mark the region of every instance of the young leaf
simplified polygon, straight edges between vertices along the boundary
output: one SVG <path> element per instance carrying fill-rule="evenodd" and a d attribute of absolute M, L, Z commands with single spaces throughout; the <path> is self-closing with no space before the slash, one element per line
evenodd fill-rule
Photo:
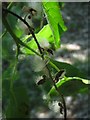
<path fill-rule="evenodd" d="M 68 96 L 75 95 L 79 93 L 88 93 L 89 92 L 88 88 L 90 84 L 89 80 L 83 79 L 84 78 L 74 77 L 64 77 L 62 80 L 57 83 L 56 84 L 61 94 L 65 95 L 63 96 Z M 48 95 L 52 97 L 57 96 L 57 93 L 55 87 L 52 87 L 48 94 Z M 85 82 L 87 83 L 89 84 L 85 84 Z"/>
<path fill-rule="evenodd" d="M 37 85 L 41 85 L 44 84 L 46 80 L 44 79 L 40 79 L 37 83 Z"/>
<path fill-rule="evenodd" d="M 60 81 L 58 80 L 62 78 L 63 76 L 64 78 L 65 73 L 66 73 L 64 69 L 62 69 L 56 74 L 55 79 L 54 81 L 56 82 Z"/>
<path fill-rule="evenodd" d="M 53 53 L 52 49 L 49 49 L 48 47 L 47 52 L 53 55 Z"/>
<path fill-rule="evenodd" d="M 55 41 L 54 41 L 56 49 L 57 48 L 61 47 L 60 46 L 60 39 L 62 32 L 66 31 L 67 29 L 65 25 L 64 24 L 64 20 L 63 22 L 62 16 L 60 12 L 59 3 L 57 2 L 43 2 L 43 7 L 47 17 L 48 22 L 52 31 Z"/>
<path fill-rule="evenodd" d="M 53 44 L 54 39 L 53 36 L 52 32 L 49 26 L 49 24 L 45 25 L 37 34 L 35 34 L 37 39 L 41 46 L 41 42 L 42 43 L 46 44 L 44 43 L 46 42 L 50 44 Z M 37 46 L 33 38 L 27 43 L 28 45 L 29 46 L 35 50 L 37 50 Z M 23 52 L 26 54 L 34 54 L 34 53 L 26 48 L 23 48 L 22 51 Z M 32 36 L 30 35 L 28 36 L 24 36 L 26 37 L 22 38 L 22 41 L 26 41 Z"/>
<path fill-rule="evenodd" d="M 68 77 L 75 77 L 73 76 L 78 77 L 86 78 L 85 74 L 75 67 L 73 65 L 63 62 L 56 61 L 52 59 L 49 60 L 58 68 L 61 69 L 65 69 L 66 70 L 66 74 L 64 74 Z M 52 67 L 54 67 L 53 65 Z"/>
<path fill-rule="evenodd" d="M 58 105 L 60 108 L 60 113 L 63 114 L 63 107 L 62 103 L 59 102 Z"/>
<path fill-rule="evenodd" d="M 37 33 L 36 36 L 39 43 L 41 43 L 43 40 L 44 42 L 47 41 L 52 45 L 54 45 L 54 47 L 59 48 L 60 46 L 60 39 L 62 32 L 66 31 L 67 28 L 66 27 L 64 24 L 64 22 L 62 18 L 62 15 L 61 15 L 58 2 L 51 2 L 49 3 L 43 2 L 43 8 L 44 8 L 47 15 L 47 18 L 49 22 L 49 24 L 48 24 L 41 29 L 40 32 Z M 37 50 L 37 46 L 34 40 L 35 39 L 31 39 L 29 43 L 28 41 L 28 44 L 30 47 L 35 49 L 36 50 Z M 22 51 L 27 54 L 33 54 L 33 52 L 32 52 L 27 49 L 25 47 Z"/>

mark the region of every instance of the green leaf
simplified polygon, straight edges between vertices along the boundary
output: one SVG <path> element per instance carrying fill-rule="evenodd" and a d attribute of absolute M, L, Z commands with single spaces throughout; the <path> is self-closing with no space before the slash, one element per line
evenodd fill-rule
<path fill-rule="evenodd" d="M 14 47 L 12 47 L 14 44 L 13 40 L 12 39 L 12 38 L 8 32 L 2 39 L 2 58 L 5 59 L 10 59 L 10 60 L 14 58 L 15 54 L 14 55 L 15 52 L 11 49 Z"/>
<path fill-rule="evenodd" d="M 65 95 L 63 96 L 68 96 L 75 95 L 79 93 L 88 93 L 89 92 L 88 88 L 90 84 L 90 81 L 82 78 L 76 77 L 65 77 L 62 79 L 56 84 L 61 94 Z M 48 94 L 49 96 L 54 97 L 58 95 L 58 93 L 56 91 L 55 87 L 52 87 Z"/>
<path fill-rule="evenodd" d="M 11 80 L 13 76 L 13 80 L 17 80 L 19 77 L 18 71 L 16 70 L 15 66 L 16 62 L 15 64 L 16 61 L 12 60 L 9 64 L 11 65 L 7 66 L 8 67 L 3 70 L 2 78 L 3 82 L 5 80 Z M 14 71 L 15 68 L 15 73 Z M 13 62 L 12 63 L 12 61 L 13 61 Z"/>
<path fill-rule="evenodd" d="M 51 63 L 54 63 L 50 65 L 54 68 L 55 68 L 55 66 L 60 69 L 65 69 L 66 71 L 66 75 L 65 73 L 66 77 L 73 77 L 75 76 L 78 77 L 86 78 L 85 74 L 72 65 L 64 62 L 59 62 L 52 59 L 50 59 Z"/>
<path fill-rule="evenodd" d="M 49 45 L 52 44 L 54 40 L 51 29 L 50 28 L 48 24 L 46 25 L 36 34 L 35 34 L 37 39 L 40 44 L 43 44 L 47 43 Z M 35 50 L 37 50 L 38 49 L 36 44 L 33 38 L 26 44 Z M 34 53 L 26 48 L 23 48 L 22 51 L 23 52 L 27 54 L 34 54 Z M 22 42 L 23 40 L 24 42 L 28 40 L 31 36 L 32 35 L 27 35 L 29 36 L 24 36 L 26 37 L 22 38 Z M 41 45 L 41 46 L 42 46 L 43 45 Z M 49 44 L 49 43 L 50 43 L 50 44 Z"/>
<path fill-rule="evenodd" d="M 13 92 L 12 90 L 13 94 L 14 95 L 11 94 L 10 100 L 7 107 L 6 112 L 6 117 L 9 118 L 26 118 L 28 114 L 27 114 L 29 110 L 29 97 L 27 93 L 26 88 L 23 86 L 17 86 L 16 88 L 16 85 Z"/>
<path fill-rule="evenodd" d="M 60 12 L 59 3 L 57 2 L 43 2 L 43 7 L 47 17 L 48 22 L 52 31 L 55 41 L 54 41 L 56 49 L 57 48 L 61 47 L 60 46 L 60 39 L 62 32 L 66 31 L 67 29 L 65 25 L 64 26 L 64 22 L 62 16 Z"/>
<path fill-rule="evenodd" d="M 66 27 L 65 26 L 61 15 L 60 12 L 58 3 L 54 3 L 50 2 L 51 3 L 45 3 L 47 4 L 43 3 L 43 5 L 45 10 L 48 11 L 46 14 L 51 16 L 49 16 L 50 21 L 50 25 L 48 24 L 43 27 L 37 34 L 35 34 L 38 41 L 41 45 L 42 47 L 42 43 L 45 44 L 45 43 L 49 43 L 49 47 L 51 45 L 53 46 L 54 44 L 54 47 L 59 48 L 60 46 L 60 37 L 62 32 L 65 31 L 66 31 Z M 37 46 L 33 38 L 27 43 L 28 45 L 29 46 L 35 50 L 37 50 Z M 32 54 L 34 53 L 30 51 L 26 48 L 23 48 L 22 51 L 23 52 L 27 54 Z M 24 41 L 28 40 L 31 36 L 31 35 L 28 36 L 22 39 Z"/>
<path fill-rule="evenodd" d="M 48 24 L 41 29 L 37 34 L 35 34 L 38 41 L 41 45 L 42 47 L 42 43 L 44 44 L 48 44 L 49 48 L 51 44 L 51 46 L 54 46 L 54 48 L 59 48 L 60 46 L 60 39 L 62 32 L 66 31 L 67 28 L 66 27 L 64 24 L 64 22 L 62 18 L 62 15 L 60 13 L 59 4 L 56 2 L 52 3 L 54 2 L 46 3 L 44 1 L 43 6 L 47 15 L 47 19 L 49 20 L 49 24 Z M 37 46 L 33 38 L 27 43 L 28 45 L 29 46 L 35 50 L 37 50 Z M 27 54 L 32 54 L 34 53 L 25 48 L 23 48 L 22 51 L 23 52 Z M 28 36 L 22 39 L 24 41 L 25 41 L 31 37 L 31 35 Z"/>

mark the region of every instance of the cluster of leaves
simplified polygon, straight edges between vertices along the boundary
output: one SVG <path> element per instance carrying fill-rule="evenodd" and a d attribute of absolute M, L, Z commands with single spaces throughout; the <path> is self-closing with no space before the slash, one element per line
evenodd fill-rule
<path fill-rule="evenodd" d="M 64 22 L 62 16 L 60 12 L 60 6 L 58 2 L 43 2 L 42 5 L 47 20 L 47 24 L 43 26 L 43 28 L 38 31 L 35 35 L 40 45 L 41 46 L 43 41 L 48 44 L 44 47 L 41 47 L 45 60 L 44 61 L 40 59 L 41 55 L 38 52 L 38 47 L 32 35 L 33 34 L 27 35 L 22 35 L 24 34 L 20 27 L 18 27 L 18 19 L 14 17 L 16 16 L 4 14 L 3 16 L 3 20 L 7 18 L 11 28 L 12 25 L 12 30 L 14 34 L 13 36 L 12 33 L 11 34 L 10 28 L 6 27 L 6 23 L 3 22 L 5 26 L 7 30 L 12 36 L 12 37 L 9 34 L 5 32 L 4 36 L 3 37 L 3 62 L 4 60 L 3 67 L 4 67 L 3 74 L 3 99 L 9 98 L 8 99 L 7 104 L 4 111 L 7 118 L 11 118 L 15 117 L 19 118 L 27 117 L 30 109 L 29 107 L 29 103 L 30 101 L 25 87 L 23 84 L 19 84 L 19 80 L 20 78 L 17 67 L 18 63 L 17 58 L 15 55 L 17 52 L 17 50 L 13 51 L 12 50 L 13 46 L 15 46 L 15 45 L 12 40 L 12 38 L 13 37 L 13 39 L 16 39 L 16 46 L 18 43 L 18 56 L 23 55 L 26 57 L 28 55 L 32 57 L 32 59 L 36 59 L 36 61 L 30 61 L 33 65 L 30 66 L 33 68 L 32 71 L 31 75 L 34 76 L 37 74 L 43 77 L 36 83 L 44 87 L 42 88 L 46 90 L 46 94 L 50 97 L 55 97 L 58 95 L 54 86 L 52 87 L 51 83 L 49 83 L 49 76 L 47 72 L 48 71 L 44 69 L 47 64 L 53 77 L 53 81 L 57 84 L 56 85 L 62 95 L 66 96 L 75 95 L 78 93 L 86 93 L 88 92 L 89 80 L 85 79 L 86 76 L 76 68 L 69 64 L 62 62 L 58 62 L 52 59 L 52 57 L 49 57 L 51 53 L 53 56 L 53 50 L 60 48 L 61 41 L 60 40 L 61 34 L 67 30 L 66 25 L 65 27 Z M 11 3 L 7 8 L 11 10 L 12 11 L 17 12 L 16 9 L 18 9 L 18 15 L 22 14 L 21 13 L 21 8 L 26 4 L 18 5 L 19 4 L 13 5 L 15 3 Z M 34 12 L 38 12 L 32 8 L 27 8 L 26 11 L 29 18 L 30 20 L 32 16 L 33 16 Z M 39 55 L 39 58 L 34 56 L 36 56 Z M 36 85 L 35 83 L 32 84 Z M 34 79 L 36 78 L 31 78 Z"/>

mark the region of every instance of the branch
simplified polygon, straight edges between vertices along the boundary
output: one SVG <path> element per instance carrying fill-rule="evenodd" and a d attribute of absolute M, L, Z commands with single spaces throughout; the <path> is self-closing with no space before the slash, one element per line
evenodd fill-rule
<path fill-rule="evenodd" d="M 4 8 L 3 8 L 3 11 L 4 11 L 13 15 L 22 21 L 24 24 L 27 25 L 27 27 L 29 28 L 31 34 L 31 33 L 38 47 L 39 51 L 40 51 L 40 53 L 43 60 L 44 60 L 44 57 L 41 48 L 33 31 L 32 28 L 30 26 L 24 19 L 21 18 L 20 16 Z M 63 95 L 59 91 L 56 84 L 53 80 L 51 73 L 50 73 L 50 69 L 49 69 L 48 65 L 46 65 L 46 68 L 47 68 L 49 75 L 50 78 L 56 90 L 58 92 L 61 98 L 62 98 L 63 106 L 64 107 L 64 120 L 66 120 L 66 117 L 67 117 L 66 104 Z M 19 43 L 22 45 L 28 48 L 28 46 L 26 44 L 19 40 L 15 35 L 13 36 L 13 33 L 11 35 L 15 38 L 15 42 L 17 42 L 17 39 L 18 39 Z M 29 48 L 31 50 L 31 48 Z M 9 30 L 10 31 L 10 30 Z M 11 32 L 10 32 L 11 33 Z M 35 51 L 34 51 L 35 52 Z M 40 55 L 39 55 L 40 56 Z"/>
<path fill-rule="evenodd" d="M 41 56 L 40 54 L 35 51 L 23 42 L 14 34 L 12 30 L 5 17 L 3 15 L 2 17 L 2 21 L 7 30 L 13 38 L 17 46 L 17 44 L 19 44 L 24 47 L 25 47 L 33 52 L 38 55 Z"/>
<path fill-rule="evenodd" d="M 37 45 L 41 55 L 42 55 L 42 51 L 40 46 L 37 40 L 32 28 L 31 27 L 25 20 L 26 19 L 21 18 L 20 16 L 13 12 L 5 8 L 2 8 L 3 11 L 7 13 L 9 13 L 21 20 L 29 29 L 29 30 L 33 37 Z"/>
<path fill-rule="evenodd" d="M 64 110 L 64 120 L 66 120 L 67 115 L 66 104 L 64 98 L 64 96 L 60 93 L 58 88 L 57 87 L 56 83 L 54 82 L 51 74 L 50 71 L 49 67 L 46 65 L 47 71 L 48 69 L 49 76 L 56 90 L 59 94 L 62 99 L 63 106 Z"/>

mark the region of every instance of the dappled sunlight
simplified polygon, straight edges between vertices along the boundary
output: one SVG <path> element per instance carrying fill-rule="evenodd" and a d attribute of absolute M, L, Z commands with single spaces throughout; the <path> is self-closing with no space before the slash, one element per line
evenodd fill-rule
<path fill-rule="evenodd" d="M 62 57 L 57 57 L 55 60 L 62 62 L 66 62 L 67 63 L 72 64 L 72 60 L 71 62 L 70 58 L 65 58 L 65 59 Z"/>
<path fill-rule="evenodd" d="M 61 45 L 61 47 L 57 52 L 55 57 L 57 58 L 54 58 L 58 61 L 70 63 L 70 64 L 74 64 L 74 62 L 78 60 L 79 61 L 83 62 L 87 61 L 88 57 L 88 50 L 87 49 L 83 49 L 82 51 L 82 46 L 79 45 L 74 43 L 72 44 L 69 43 L 65 44 L 65 43 Z"/>
<path fill-rule="evenodd" d="M 66 43 L 68 44 L 63 44 L 61 45 L 61 49 L 66 49 L 70 51 L 76 51 L 81 49 L 81 46 L 80 46 L 76 44 L 70 44 Z"/>
<path fill-rule="evenodd" d="M 79 60 L 83 62 L 87 60 L 87 58 L 86 54 L 80 53 L 73 53 L 72 55 L 73 59 L 75 59 Z"/>
<path fill-rule="evenodd" d="M 37 118 L 50 118 L 52 115 L 52 113 L 48 111 L 43 110 L 42 112 L 42 110 L 36 113 Z"/>

